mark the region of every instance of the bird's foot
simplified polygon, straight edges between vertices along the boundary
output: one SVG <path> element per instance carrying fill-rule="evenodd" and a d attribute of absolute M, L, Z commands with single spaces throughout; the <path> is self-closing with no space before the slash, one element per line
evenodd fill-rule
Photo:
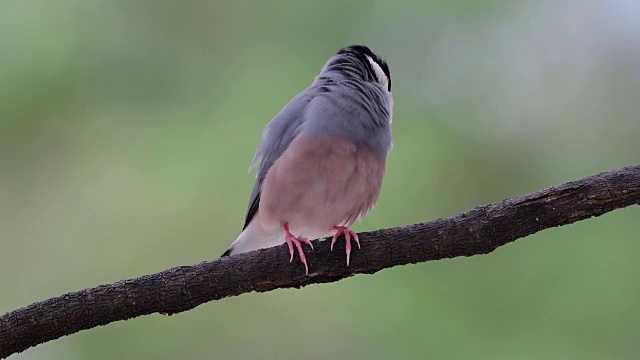
<path fill-rule="evenodd" d="M 291 257 L 289 262 L 292 262 L 294 255 L 294 244 L 297 249 L 301 262 L 304 264 L 306 273 L 308 276 L 308 267 L 306 259 L 302 246 L 303 243 L 309 245 L 313 251 L 313 246 L 310 241 L 306 238 L 302 237 L 296 237 L 290 232 L 289 227 L 287 222 L 283 222 L 282 226 L 285 232 L 285 239 L 289 249 Z"/>
<path fill-rule="evenodd" d="M 353 238 L 357 244 L 360 250 L 360 246 L 359 239 L 357 233 L 356 233 L 345 226 L 333 226 L 330 230 L 336 232 L 332 239 L 331 244 L 331 250 L 333 250 L 333 246 L 337 240 L 341 235 L 344 235 L 346 242 L 346 263 L 348 267 L 349 265 L 350 256 L 351 250 L 351 238 Z"/>

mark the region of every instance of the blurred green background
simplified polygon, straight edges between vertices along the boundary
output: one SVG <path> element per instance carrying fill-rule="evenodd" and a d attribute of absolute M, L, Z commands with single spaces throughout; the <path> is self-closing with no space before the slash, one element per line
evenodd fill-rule
<path fill-rule="evenodd" d="M 426 221 L 611 169 L 640 163 L 640 3 L 634 0 L 408 1 L 283 1 L 279 2 L 2 0 L 0 6 L 0 314 L 56 295 L 218 257 L 240 231 L 254 175 L 246 172 L 265 124 L 297 93 L 309 84 L 327 59 L 340 47 L 364 42 L 390 63 L 395 100 L 394 143 L 379 204 L 355 230 L 362 231 Z M 547 230 L 487 255 L 398 267 L 370 276 L 358 276 L 336 283 L 223 299 L 172 317 L 153 315 L 89 330 L 30 349 L 12 359 L 380 359 L 403 358 L 544 359 L 631 359 L 639 357 L 640 249 L 637 206 L 559 229 Z"/>

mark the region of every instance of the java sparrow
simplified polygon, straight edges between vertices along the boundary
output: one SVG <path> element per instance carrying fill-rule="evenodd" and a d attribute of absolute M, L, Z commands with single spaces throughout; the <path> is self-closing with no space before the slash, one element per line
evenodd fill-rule
<path fill-rule="evenodd" d="M 249 169 L 260 163 L 249 201 L 243 231 L 222 256 L 237 254 L 287 243 L 293 261 L 295 247 L 308 275 L 308 267 L 302 244 L 312 245 L 309 241 L 333 232 L 331 250 L 339 236 L 344 235 L 346 242 L 346 262 L 348 266 L 351 249 L 351 237 L 360 246 L 358 235 L 349 228 L 356 220 L 366 215 L 377 201 L 382 184 L 387 156 L 392 146 L 391 124 L 393 102 L 388 64 L 364 45 L 353 45 L 341 49 L 329 59 L 311 85 L 296 96 L 267 124 Z"/>

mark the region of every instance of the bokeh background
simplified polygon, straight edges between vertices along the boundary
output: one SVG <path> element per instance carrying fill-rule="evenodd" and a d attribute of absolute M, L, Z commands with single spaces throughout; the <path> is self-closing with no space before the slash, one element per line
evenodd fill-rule
<path fill-rule="evenodd" d="M 394 145 L 378 207 L 355 229 L 361 231 L 422 222 L 640 161 L 640 4 L 637 0 L 405 1 L 144 1 L 4 0 L 0 6 L 0 314 L 60 294 L 217 257 L 239 233 L 254 175 L 246 172 L 264 125 L 298 92 L 310 83 L 325 61 L 341 46 L 364 42 L 390 63 L 394 93 Z M 393 358 L 554 359 L 634 359 L 640 357 L 639 206 L 557 229 L 547 230 L 486 255 L 399 267 L 334 283 L 223 299 L 172 317 L 153 315 L 89 330 L 30 349 L 11 359 L 389 359 Z"/>

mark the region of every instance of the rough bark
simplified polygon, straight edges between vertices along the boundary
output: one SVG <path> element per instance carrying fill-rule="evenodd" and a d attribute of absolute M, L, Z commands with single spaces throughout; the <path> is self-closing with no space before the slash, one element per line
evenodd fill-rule
<path fill-rule="evenodd" d="M 315 252 L 308 252 L 310 275 L 304 276 L 304 267 L 297 263 L 289 264 L 289 253 L 285 245 L 272 248 L 187 266 L 180 266 L 154 274 L 70 293 L 33 304 L 0 316 L 0 357 L 5 357 L 42 343 L 86 329 L 155 312 L 172 314 L 186 311 L 206 302 L 253 291 L 264 292 L 279 288 L 300 287 L 315 283 L 331 282 L 360 273 L 373 273 L 389 267 L 440 259 L 489 253 L 501 246 L 544 229 L 569 224 L 617 209 L 640 203 L 640 165 L 603 173 L 522 196 L 479 207 L 452 217 L 413 225 L 375 231 L 361 234 L 362 250 L 353 250 L 350 267 L 346 267 L 343 251 L 329 252 L 329 242 L 314 241 Z"/>

